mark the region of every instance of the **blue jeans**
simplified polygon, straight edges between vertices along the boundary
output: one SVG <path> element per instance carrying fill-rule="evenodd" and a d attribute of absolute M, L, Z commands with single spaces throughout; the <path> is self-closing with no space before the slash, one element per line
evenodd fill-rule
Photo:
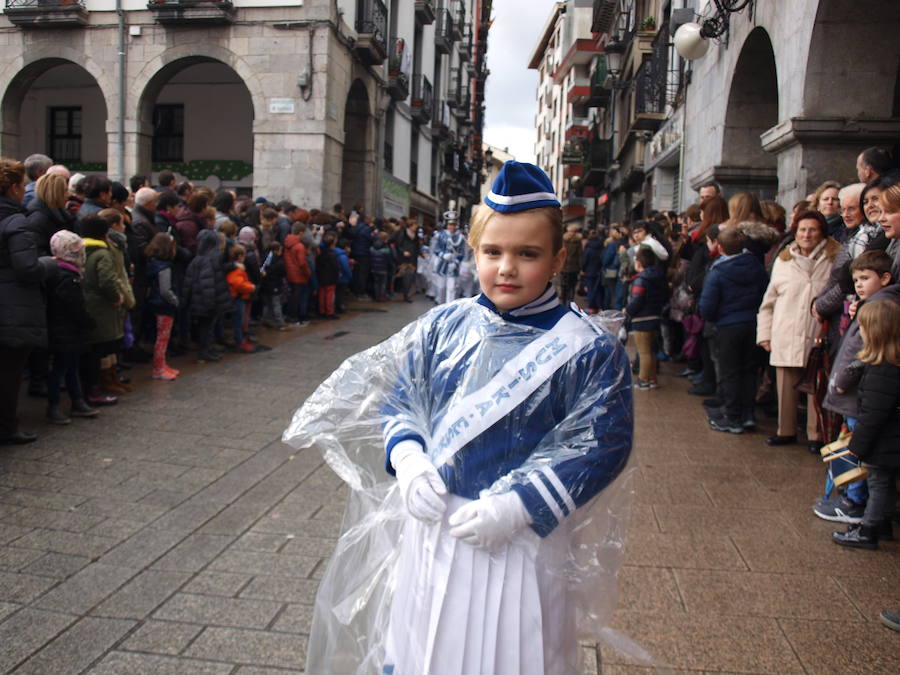
<path fill-rule="evenodd" d="M 866 480 L 861 480 L 848 484 L 846 492 L 849 499 L 858 504 L 864 504 L 868 501 L 869 495 L 868 484 Z M 857 418 L 847 417 L 846 422 L 849 431 L 853 431 L 857 422 Z"/>
<path fill-rule="evenodd" d="M 53 366 L 49 373 L 47 383 L 47 396 L 48 404 L 52 406 L 58 405 L 60 401 L 60 381 L 65 378 L 68 395 L 73 402 L 83 398 L 80 381 L 79 370 L 80 359 L 78 353 L 66 352 L 53 352 Z"/>
<path fill-rule="evenodd" d="M 599 310 L 603 308 L 603 277 L 585 277 L 584 281 L 587 287 L 588 295 L 588 308 L 592 310 Z"/>
<path fill-rule="evenodd" d="M 243 316 L 246 302 L 243 298 L 235 297 L 233 303 L 232 324 L 234 341 L 239 345 L 244 339 L 242 327 L 243 321 Z"/>
<path fill-rule="evenodd" d="M 307 311 L 309 295 L 309 284 L 304 284 L 290 283 L 290 299 L 288 307 L 290 316 L 299 322 L 308 320 L 308 315 Z"/>

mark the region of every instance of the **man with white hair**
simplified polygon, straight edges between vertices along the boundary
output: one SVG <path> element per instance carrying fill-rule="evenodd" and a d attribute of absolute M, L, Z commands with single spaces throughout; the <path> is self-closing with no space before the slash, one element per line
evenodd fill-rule
<path fill-rule="evenodd" d="M 46 174 L 56 174 L 61 175 L 68 182 L 71 176 L 71 172 L 64 165 L 58 164 L 54 164 L 47 169 Z"/>
<path fill-rule="evenodd" d="M 149 187 L 142 187 L 135 193 L 131 224 L 127 233 L 129 257 L 135 268 L 134 281 L 134 292 L 136 304 L 133 310 L 133 326 L 135 333 L 135 345 L 139 342 L 144 331 L 145 322 L 144 317 L 147 282 L 146 277 L 146 266 L 147 262 L 143 252 L 147 245 L 158 232 L 154 222 L 154 218 L 159 196 L 157 191 Z"/>
<path fill-rule="evenodd" d="M 53 160 L 48 156 L 41 154 L 32 154 L 24 160 L 25 171 L 29 181 L 26 186 L 24 196 L 22 202 L 23 207 L 27 207 L 35 195 L 36 182 L 40 176 L 44 175 L 53 164 Z"/>

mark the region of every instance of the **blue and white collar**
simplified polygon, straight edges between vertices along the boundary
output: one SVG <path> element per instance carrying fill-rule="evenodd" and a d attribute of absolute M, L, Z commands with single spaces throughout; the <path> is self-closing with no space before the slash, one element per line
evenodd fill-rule
<path fill-rule="evenodd" d="M 526 319 L 526 317 L 535 317 L 549 313 L 566 313 L 559 301 L 556 290 L 549 282 L 547 288 L 538 298 L 521 306 L 505 312 L 499 310 L 489 298 L 482 292 L 475 301 L 508 320 L 523 321 L 529 324 L 535 323 Z"/>

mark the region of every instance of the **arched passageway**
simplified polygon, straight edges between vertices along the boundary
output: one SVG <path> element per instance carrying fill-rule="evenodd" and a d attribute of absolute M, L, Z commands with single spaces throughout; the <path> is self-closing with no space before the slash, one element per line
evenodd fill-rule
<path fill-rule="evenodd" d="M 208 57 L 196 56 L 175 60 L 157 71 L 145 87 L 138 105 L 139 126 L 144 132 L 138 138 L 139 168 L 144 172 L 171 169 L 180 177 L 212 188 L 229 187 L 249 195 L 253 185 L 253 122 L 254 110 L 250 92 L 242 79 L 229 65 Z"/>
<path fill-rule="evenodd" d="M 21 158 L 36 153 L 45 154 L 74 170 L 106 172 L 107 168 L 107 103 L 103 93 L 95 78 L 81 66 L 63 58 L 45 58 L 30 63 L 17 73 L 6 88 L 2 103 L 2 155 Z"/>
<path fill-rule="evenodd" d="M 344 141 L 342 170 L 341 197 L 342 203 L 349 206 L 357 204 L 368 205 L 373 195 L 367 194 L 367 185 L 371 185 L 374 177 L 373 126 L 368 93 L 362 81 L 356 78 L 351 86 L 347 98 L 344 119 Z"/>
<path fill-rule="evenodd" d="M 763 150 L 760 135 L 778 123 L 778 85 L 775 58 L 771 41 L 765 29 L 756 28 L 748 36 L 741 50 L 731 83 L 725 119 L 722 170 L 718 177 L 727 194 L 747 190 L 755 193 L 762 199 L 773 199 L 778 185 L 776 156 Z"/>

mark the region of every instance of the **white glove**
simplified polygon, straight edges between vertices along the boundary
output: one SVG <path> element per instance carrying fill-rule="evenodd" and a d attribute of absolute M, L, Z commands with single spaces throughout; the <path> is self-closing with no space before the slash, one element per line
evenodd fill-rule
<path fill-rule="evenodd" d="M 447 252 L 442 255 L 443 260 L 448 261 L 452 261 L 455 257 L 453 253 Z"/>
<path fill-rule="evenodd" d="M 451 535 L 476 548 L 487 550 L 494 550 L 509 540 L 521 529 L 530 524 L 531 518 L 518 495 L 513 491 L 501 494 L 484 497 L 465 504 L 449 517 Z"/>
<path fill-rule="evenodd" d="M 446 486 L 432 463 L 418 442 L 408 439 L 397 444 L 391 451 L 391 463 L 394 468 L 404 503 L 410 515 L 425 522 L 436 522 L 441 520 L 446 509 L 446 504 L 442 498 L 447 492 Z"/>

